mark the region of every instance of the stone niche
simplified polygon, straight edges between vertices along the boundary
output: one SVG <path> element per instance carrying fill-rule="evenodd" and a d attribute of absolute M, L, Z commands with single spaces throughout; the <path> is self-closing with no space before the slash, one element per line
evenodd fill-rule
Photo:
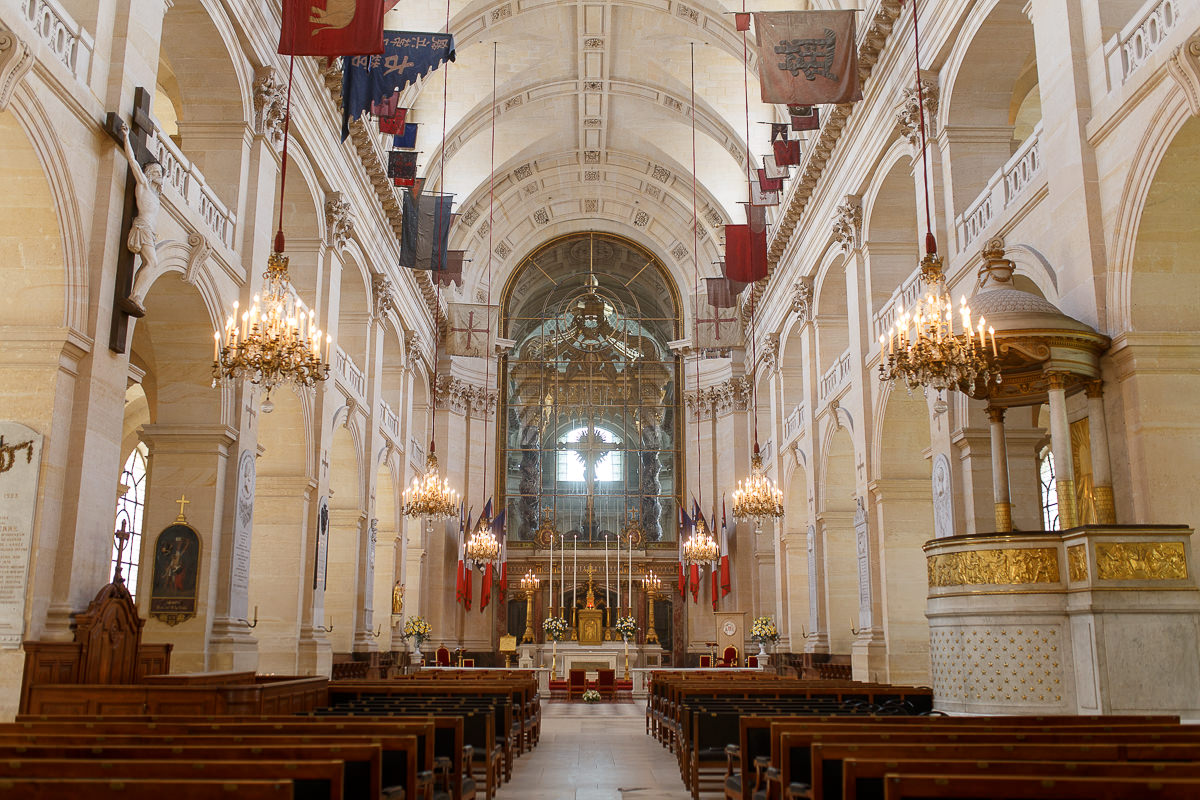
<path fill-rule="evenodd" d="M 954 714 L 1132 714 L 1175 713 L 1186 719 L 1200 718 L 1200 592 L 1191 565 L 1191 529 L 1185 526 L 1125 526 L 1107 525 L 1031 534 L 989 534 L 938 539 L 926 543 L 929 594 L 927 603 L 935 709 Z"/>

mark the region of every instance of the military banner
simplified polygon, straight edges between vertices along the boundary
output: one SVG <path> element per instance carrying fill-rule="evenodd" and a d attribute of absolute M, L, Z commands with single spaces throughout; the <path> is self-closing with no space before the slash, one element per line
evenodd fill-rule
<path fill-rule="evenodd" d="M 487 344 L 491 321 L 495 314 L 492 310 L 496 307 L 483 304 L 448 303 L 448 326 L 446 338 L 446 352 L 450 355 L 481 357 L 487 356 Z"/>
<path fill-rule="evenodd" d="M 854 102 L 862 98 L 858 68 L 854 10 L 841 11 L 798 11 L 762 12 L 754 14 L 759 61 L 761 96 L 762 102 L 796 105 L 832 104 Z"/>

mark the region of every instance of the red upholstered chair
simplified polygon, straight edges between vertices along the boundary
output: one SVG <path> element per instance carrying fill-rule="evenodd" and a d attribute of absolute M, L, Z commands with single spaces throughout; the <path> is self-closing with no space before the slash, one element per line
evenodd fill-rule
<path fill-rule="evenodd" d="M 581 696 L 586 689 L 586 671 L 582 669 L 570 669 L 568 677 L 568 701 L 577 695 Z"/>
<path fill-rule="evenodd" d="M 748 656 L 746 659 L 746 666 L 749 668 L 758 668 L 758 656 Z"/>
<path fill-rule="evenodd" d="M 448 648 L 443 645 L 437 648 L 435 655 L 436 665 L 440 667 L 446 667 L 450 666 L 450 660 L 451 654 Z"/>
<path fill-rule="evenodd" d="M 712 666 L 711 656 L 707 655 L 699 655 L 699 664 L 700 668 L 711 668 Z"/>
<path fill-rule="evenodd" d="M 614 699 L 615 693 L 615 670 L 611 669 L 602 669 L 598 671 L 597 689 L 602 698 Z"/>
<path fill-rule="evenodd" d="M 474 668 L 475 664 L 475 660 L 472 658 L 464 658 L 462 666 L 465 668 Z"/>
<path fill-rule="evenodd" d="M 730 645 L 723 650 L 720 665 L 722 667 L 737 667 L 739 663 L 738 651 L 737 647 Z"/>

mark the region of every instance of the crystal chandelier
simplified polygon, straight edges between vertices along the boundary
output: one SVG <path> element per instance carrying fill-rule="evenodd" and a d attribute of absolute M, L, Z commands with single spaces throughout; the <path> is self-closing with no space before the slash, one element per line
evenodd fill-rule
<path fill-rule="evenodd" d="M 330 337 L 325 335 L 325 357 L 321 357 L 322 331 L 317 327 L 315 312 L 306 308 L 296 295 L 287 274 L 288 258 L 277 251 L 269 257 L 263 296 L 255 295 L 252 306 L 238 317 L 238 302 L 233 303 L 233 312 L 227 319 L 223 335 L 214 333 L 213 387 L 222 381 L 244 378 L 266 389 L 266 398 L 261 409 L 267 414 L 273 409 L 269 394 L 278 385 L 291 382 L 298 387 L 310 387 L 328 378 Z"/>
<path fill-rule="evenodd" d="M 926 294 L 911 313 L 901 310 L 889 333 L 880 337 L 880 380 L 903 380 L 910 389 L 919 386 L 937 390 L 958 389 L 969 395 L 979 396 L 989 383 L 1001 382 L 994 328 L 987 326 L 984 317 L 974 318 L 963 296 L 956 315 L 941 269 L 941 258 L 930 252 L 921 261 L 922 278 L 927 286 Z"/>
<path fill-rule="evenodd" d="M 492 528 L 492 519 L 481 520 L 466 545 L 466 555 L 467 559 L 474 562 L 480 569 L 495 562 L 498 558 L 500 553 L 500 545 Z"/>
<path fill-rule="evenodd" d="M 702 519 L 697 519 L 693 533 L 684 543 L 684 562 L 690 565 L 697 565 L 710 563 L 718 559 L 720 555 L 719 546 L 715 539 L 709 534 L 706 525 Z"/>
<path fill-rule="evenodd" d="M 420 478 L 414 477 L 410 488 L 405 491 L 403 496 L 404 504 L 402 513 L 408 517 L 427 517 L 431 519 L 449 519 L 459 512 L 459 502 L 458 493 L 450 488 L 448 480 L 440 477 L 438 463 L 431 441 L 429 454 L 426 460 L 425 474 Z"/>
<path fill-rule="evenodd" d="M 753 522 L 756 534 L 761 531 L 766 520 L 781 518 L 784 514 L 783 493 L 764 472 L 762 458 L 757 445 L 752 456 L 752 471 L 749 477 L 739 482 L 738 487 L 733 493 L 732 509 L 735 519 Z"/>

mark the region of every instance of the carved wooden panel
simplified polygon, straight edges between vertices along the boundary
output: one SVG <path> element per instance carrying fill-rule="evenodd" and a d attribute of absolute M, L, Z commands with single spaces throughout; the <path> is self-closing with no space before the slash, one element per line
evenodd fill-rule
<path fill-rule="evenodd" d="M 133 684 L 136 678 L 139 643 L 143 621 L 139 617 L 128 591 L 120 582 L 103 587 L 85 612 L 76 616 L 76 640 L 80 646 L 81 663 L 77 681 L 88 684 Z"/>

